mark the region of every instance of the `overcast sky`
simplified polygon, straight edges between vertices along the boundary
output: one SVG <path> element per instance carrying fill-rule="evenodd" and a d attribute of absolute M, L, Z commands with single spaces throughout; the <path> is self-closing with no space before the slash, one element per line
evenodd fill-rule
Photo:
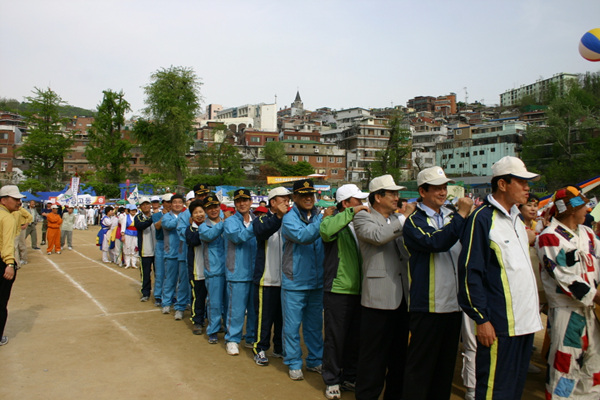
<path fill-rule="evenodd" d="M 288 1 L 116 0 L 0 0 L 0 97 L 22 100 L 36 87 L 51 88 L 70 104 L 94 110 L 102 99 L 102 89 L 123 90 L 136 115 L 144 106 L 143 86 L 149 84 L 151 74 L 159 68 L 173 66 L 191 67 L 202 80 L 203 107 L 213 102 L 228 107 L 278 100 L 278 108 L 290 105 L 299 90 L 306 109 L 318 108 L 381 107 L 406 103 L 408 99 L 421 95 L 439 96 L 455 91 L 459 101 L 464 101 L 466 86 L 469 100 L 497 104 L 501 92 L 562 72 L 577 73 L 600 71 L 600 64 L 587 61 L 578 54 L 578 41 L 587 30 L 600 27 L 600 0 L 411 1 L 347 0 Z"/>

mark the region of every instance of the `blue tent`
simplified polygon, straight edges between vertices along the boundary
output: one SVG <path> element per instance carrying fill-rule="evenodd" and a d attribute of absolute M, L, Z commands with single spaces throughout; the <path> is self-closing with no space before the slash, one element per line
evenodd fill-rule
<path fill-rule="evenodd" d="M 24 191 L 20 193 L 26 196 L 21 200 L 24 202 L 28 202 L 32 200 L 33 200 L 38 202 L 42 200 L 38 197 L 27 191 Z"/>

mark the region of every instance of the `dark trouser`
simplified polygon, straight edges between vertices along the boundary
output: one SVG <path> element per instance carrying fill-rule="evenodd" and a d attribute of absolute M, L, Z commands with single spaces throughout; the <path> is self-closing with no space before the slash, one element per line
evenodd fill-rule
<path fill-rule="evenodd" d="M 200 280 L 196 280 L 190 279 L 190 283 L 192 299 L 191 310 L 192 314 L 191 316 L 191 320 L 194 324 L 198 324 L 203 325 L 205 318 L 205 309 L 206 303 L 207 291 L 204 279 Z"/>
<path fill-rule="evenodd" d="M 27 228 L 26 229 L 26 239 L 27 237 L 27 236 L 31 235 L 31 241 L 32 247 L 37 247 L 37 225 L 35 224 L 29 224 Z"/>
<path fill-rule="evenodd" d="M 440 313 L 410 312 L 410 340 L 408 348 L 406 367 L 404 379 L 403 398 L 412 400 L 427 399 L 433 400 L 450 398 L 462 320 L 462 312 Z"/>
<path fill-rule="evenodd" d="M 504 336 L 498 336 L 496 341 L 489 348 L 477 342 L 476 366 L 476 400 L 491 398 L 495 400 L 504 400 L 521 399 L 533 347 L 534 333 L 525 335 L 512 337 Z"/>
<path fill-rule="evenodd" d="M 42 236 L 42 240 L 41 240 L 44 244 L 46 241 L 46 237 L 48 225 L 47 224 L 47 220 L 44 219 L 43 223 L 42 224 L 41 232 Z"/>
<path fill-rule="evenodd" d="M 406 360 L 409 326 L 409 316 L 405 300 L 396 310 L 384 310 L 368 308 L 363 306 L 361 312 L 360 344 L 356 386 L 356 400 L 377 400 L 385 386 L 384 400 L 396 400 L 402 398 L 403 379 Z"/>
<path fill-rule="evenodd" d="M 254 346 L 254 355 L 261 351 L 267 351 L 270 347 L 272 329 L 274 328 L 273 337 L 274 352 L 280 354 L 283 352 L 282 337 L 282 319 L 281 296 L 281 287 L 277 286 L 266 286 L 254 285 L 254 305 L 257 317 L 257 340 Z"/>
<path fill-rule="evenodd" d="M 152 285 L 151 284 L 151 274 L 154 262 L 154 255 L 149 257 L 141 257 L 141 266 L 140 273 L 142 281 L 141 293 L 143 297 L 149 297 L 150 295 Z"/>
<path fill-rule="evenodd" d="M 12 280 L 6 280 L 3 276 L 5 272 L 6 265 L 0 258 L 0 338 L 3 336 L 8 314 L 7 306 L 10 296 L 12 286 L 16 278 L 17 274 L 15 270 L 15 275 Z"/>
<path fill-rule="evenodd" d="M 358 360 L 360 320 L 361 306 L 361 295 L 338 294 L 325 291 L 323 301 L 324 307 L 324 328 L 325 334 L 324 343 L 322 377 L 325 384 L 330 385 L 340 384 L 345 381 L 356 382 L 356 371 Z"/>

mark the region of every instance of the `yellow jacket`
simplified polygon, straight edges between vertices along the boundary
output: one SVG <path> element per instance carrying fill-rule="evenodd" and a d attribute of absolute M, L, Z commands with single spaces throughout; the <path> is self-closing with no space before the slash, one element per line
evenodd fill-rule
<path fill-rule="evenodd" d="M 14 251 L 15 239 L 17 231 L 17 220 L 8 210 L 4 205 L 0 205 L 0 256 L 6 264 L 14 264 L 15 260 Z"/>

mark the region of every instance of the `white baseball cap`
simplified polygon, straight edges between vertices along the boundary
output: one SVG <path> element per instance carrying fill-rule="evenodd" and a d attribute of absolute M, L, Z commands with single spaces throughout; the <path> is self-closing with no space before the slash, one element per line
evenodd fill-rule
<path fill-rule="evenodd" d="M 20 199 L 26 197 L 26 196 L 21 194 L 17 186 L 15 185 L 7 185 L 0 188 L 0 198 L 3 197 L 11 197 L 16 199 Z"/>
<path fill-rule="evenodd" d="M 186 201 L 191 200 L 193 200 L 195 197 L 195 193 L 192 189 L 192 191 L 189 191 L 186 195 Z"/>
<path fill-rule="evenodd" d="M 58 209 L 59 207 L 59 206 L 55 204 L 51 206 L 51 209 Z"/>
<path fill-rule="evenodd" d="M 160 202 L 161 200 L 159 196 L 152 196 L 150 199 L 151 202 Z"/>
<path fill-rule="evenodd" d="M 280 186 L 273 189 L 268 192 L 268 198 L 269 202 L 272 198 L 279 196 L 290 196 L 292 193 L 284 187 Z"/>
<path fill-rule="evenodd" d="M 139 203 L 140 205 L 146 202 L 150 203 L 151 202 L 149 198 L 145 196 L 144 196 L 139 199 Z"/>
<path fill-rule="evenodd" d="M 369 184 L 369 190 L 371 193 L 375 192 L 379 190 L 389 190 L 393 191 L 398 190 L 403 190 L 407 187 L 396 185 L 394 180 L 391 175 L 387 174 L 387 175 L 380 176 L 373 179 L 371 181 Z"/>
<path fill-rule="evenodd" d="M 426 183 L 433 186 L 442 185 L 450 182 L 455 184 L 455 181 L 450 179 L 446 177 L 445 173 L 442 168 L 438 166 L 434 166 L 420 171 L 417 177 L 417 181 L 418 187 Z"/>
<path fill-rule="evenodd" d="M 162 196 L 162 201 L 165 202 L 170 202 L 172 197 L 173 197 L 173 194 L 171 193 L 167 193 Z"/>
<path fill-rule="evenodd" d="M 527 171 L 526 167 L 522 160 L 516 157 L 509 156 L 505 156 L 495 163 L 494 163 L 492 167 L 492 171 L 493 177 L 508 175 L 511 175 L 522 179 L 536 181 L 540 179 L 540 175 Z"/>
<path fill-rule="evenodd" d="M 362 192 L 357 185 L 353 184 L 345 184 L 337 189 L 336 194 L 336 201 L 339 203 L 350 198 L 364 199 L 368 197 L 369 193 Z"/>

